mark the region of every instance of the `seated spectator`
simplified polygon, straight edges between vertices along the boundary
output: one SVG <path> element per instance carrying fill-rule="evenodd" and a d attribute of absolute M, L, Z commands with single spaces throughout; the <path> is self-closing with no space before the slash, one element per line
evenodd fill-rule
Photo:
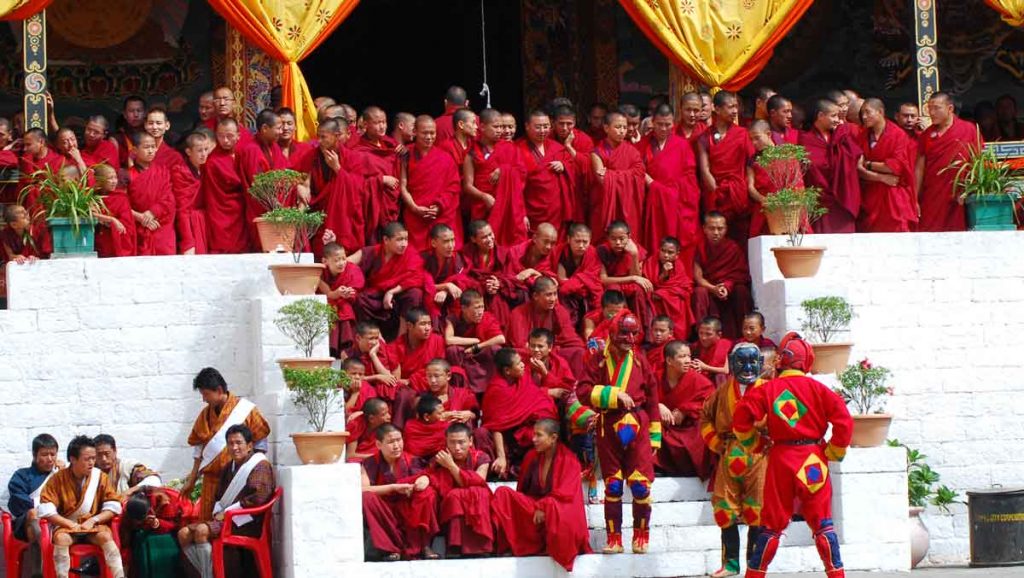
<path fill-rule="evenodd" d="M 510 315 L 509 329 L 507 335 L 510 344 L 514 347 L 523 348 L 527 347 L 528 337 L 532 329 L 541 328 L 550 330 L 555 337 L 557 350 L 569 363 L 575 373 L 582 369 L 584 350 L 583 343 L 573 326 L 567 311 L 558 301 L 557 284 L 555 280 L 547 276 L 538 278 L 530 289 L 530 300 L 514 309 Z"/>
<path fill-rule="evenodd" d="M 430 249 L 421 253 L 425 271 L 432 279 L 435 290 L 429 303 L 431 312 L 434 317 L 442 321 L 448 318 L 452 311 L 454 304 L 457 303 L 463 291 L 476 283 L 469 278 L 467 263 L 462 254 L 456 252 L 455 234 L 452 228 L 444 224 L 436 224 L 431 228 L 429 241 Z"/>
<path fill-rule="evenodd" d="M 692 346 L 693 366 L 707 377 L 714 379 L 719 375 L 723 376 L 729 374 L 728 361 L 728 355 L 733 344 L 731 340 L 722 337 L 722 326 L 720 320 L 714 317 L 705 317 L 698 327 L 698 341 Z"/>
<path fill-rule="evenodd" d="M 624 221 L 613 221 L 606 229 L 607 240 L 596 249 L 601 265 L 601 281 L 606 289 L 615 289 L 620 291 L 626 296 L 628 309 L 635 314 L 645 328 L 649 322 L 651 309 L 650 302 L 650 294 L 653 290 L 653 283 L 643 276 L 642 265 L 647 256 L 646 252 L 633 240 L 631 228 Z"/>
<path fill-rule="evenodd" d="M 447 549 L 446 558 L 458 558 L 492 553 L 494 533 L 491 512 L 491 493 L 486 481 L 491 459 L 488 454 L 474 447 L 474 437 L 470 427 L 463 423 L 452 423 L 447 426 L 445 434 L 445 449 L 437 453 L 428 470 L 431 482 L 438 494 L 440 502 L 440 513 L 439 522 L 444 529 Z"/>
<path fill-rule="evenodd" d="M 440 451 L 445 448 L 445 432 L 449 423 L 444 419 L 445 411 L 441 400 L 428 392 L 419 396 L 416 402 L 414 419 L 406 420 L 403 429 L 403 436 L 406 452 L 411 455 L 427 463 Z"/>
<path fill-rule="evenodd" d="M 512 258 L 512 270 L 516 275 L 517 281 L 528 286 L 532 285 L 535 280 L 543 276 L 555 277 L 556 273 L 552 260 L 552 251 L 558 238 L 558 230 L 552 225 L 548 223 L 539 223 L 536 227 L 531 239 L 524 241 L 510 249 L 510 254 Z"/>
<path fill-rule="evenodd" d="M 163 486 L 160 476 L 141 463 L 119 458 L 115 439 L 107 434 L 100 434 L 93 439 L 96 449 L 96 466 L 109 477 L 117 492 L 126 498 L 131 496 L 142 488 Z"/>
<path fill-rule="evenodd" d="M 485 300 L 479 292 L 471 289 L 462 293 L 459 301 L 460 309 L 458 315 L 449 317 L 445 323 L 445 340 L 447 347 L 446 354 L 449 360 L 462 367 L 466 374 L 468 386 L 474 393 L 482 394 L 493 372 L 493 355 L 506 341 L 504 332 L 497 318 L 485 309 Z"/>
<path fill-rule="evenodd" d="M 669 476 L 699 477 L 706 480 L 711 472 L 712 463 L 710 454 L 701 436 L 700 417 L 704 402 L 715 390 L 714 384 L 706 377 L 693 369 L 689 348 L 685 342 L 676 340 L 666 344 L 660 382 L 659 407 L 663 429 L 663 441 L 656 458 L 656 465 Z"/>
<path fill-rule="evenodd" d="M 362 321 L 355 325 L 355 338 L 351 347 L 342 351 L 341 359 L 357 359 L 363 363 L 367 376 L 363 379 L 373 385 L 381 398 L 388 402 L 389 406 L 394 402 L 399 385 L 398 380 L 393 374 L 393 370 L 397 367 L 398 363 L 391 353 L 391 348 L 382 338 L 379 326 L 372 322 Z"/>
<path fill-rule="evenodd" d="M 743 316 L 754 308 L 750 289 L 750 278 L 745 247 L 741 247 L 736 241 L 726 236 L 728 226 L 724 215 L 712 211 L 705 214 L 703 228 L 705 239 L 698 247 L 694 265 L 694 276 L 695 284 L 693 303 L 693 311 L 695 319 L 702 319 L 710 315 L 721 319 L 724 335 L 732 340 L 740 336 Z"/>
<path fill-rule="evenodd" d="M 373 455 L 376 450 L 376 440 L 375 433 L 378 427 L 385 424 L 391 424 L 392 418 L 388 404 L 382 399 L 378 397 L 367 399 L 363 406 L 361 415 L 355 415 L 349 422 L 347 427 L 349 434 L 346 450 L 347 462 L 359 462 Z"/>
<path fill-rule="evenodd" d="M 326 295 L 329 304 L 335 308 L 338 319 L 331 332 L 329 347 L 332 356 L 337 356 L 340 351 L 350 347 L 354 339 L 356 318 L 353 305 L 359 293 L 366 285 L 361 269 L 347 262 L 345 249 L 336 242 L 330 242 L 324 245 L 322 261 L 325 267 L 318 285 L 317 292 Z"/>
<path fill-rule="evenodd" d="M 691 302 L 690 297 L 693 290 L 692 261 L 685 261 L 680 257 L 682 249 L 680 241 L 673 237 L 666 237 L 661 240 L 658 252 L 649 256 L 642 264 L 642 275 L 651 282 L 653 289 L 650 295 L 652 315 L 669 317 L 674 325 L 684 332 L 691 324 Z"/>
<path fill-rule="evenodd" d="M 583 318 L 588 311 L 598 308 L 603 289 L 601 281 L 601 263 L 598 257 L 596 248 L 591 245 L 592 234 L 589 228 L 581 223 L 574 223 L 568 227 L 565 243 L 555 250 L 555 265 L 557 269 L 558 288 L 560 300 L 569 311 L 574 327 L 580 327 Z"/>
<path fill-rule="evenodd" d="M 588 352 L 592 354 L 603 352 L 610 333 L 610 321 L 621 311 L 628 308 L 626 297 L 621 291 L 614 289 L 607 289 L 601 297 L 601 308 L 589 313 L 584 317 L 583 336 L 587 343 Z"/>
<path fill-rule="evenodd" d="M 516 279 L 516 275 L 513 271 L 512 257 L 507 249 L 497 245 L 492 227 L 485 221 L 476 220 L 469 223 L 466 233 L 466 243 L 462 250 L 469 266 L 469 275 L 472 280 L 476 281 L 485 299 L 487 308 L 504 324 L 508 322 L 511 309 L 523 301 L 525 294 L 525 286 Z"/>
<path fill-rule="evenodd" d="M 360 412 L 368 400 L 377 396 L 377 391 L 366 379 L 366 366 L 357 358 L 348 358 L 342 362 L 341 367 L 349 379 L 345 394 L 345 414 L 350 422 L 354 412 Z"/>
<path fill-rule="evenodd" d="M 410 309 L 423 306 L 426 276 L 421 258 L 415 250 L 409 250 L 409 232 L 401 222 L 393 222 L 384 227 L 381 244 L 362 248 L 350 256 L 349 261 L 356 264 L 363 272 L 366 282 L 365 289 L 359 293 L 354 306 L 359 319 L 374 320 L 390 331 L 385 333 L 390 337 L 396 336 L 399 317 Z"/>
<path fill-rule="evenodd" d="M 176 539 L 175 532 L 183 515 L 178 492 L 168 488 L 143 487 L 125 502 L 122 524 L 122 551 L 131 551 L 132 575 L 148 578 L 174 578 L 182 574 L 181 561 L 181 552 Z"/>
<path fill-rule="evenodd" d="M 664 368 L 665 355 L 664 350 L 666 344 L 675 339 L 675 326 L 671 318 L 665 315 L 659 315 L 652 320 L 651 327 L 647 342 L 644 345 L 647 358 L 650 363 L 653 370 L 658 377 L 662 375 Z"/>
<path fill-rule="evenodd" d="M 432 359 L 444 358 L 446 350 L 445 339 L 434 330 L 433 321 L 426 309 L 416 307 L 407 311 L 404 316 L 405 330 L 391 346 L 395 357 L 400 362 L 393 372 L 399 383 L 409 386 L 414 392 L 423 392 L 427 390 L 424 372 L 427 363 Z"/>
<path fill-rule="evenodd" d="M 30 572 L 34 576 L 41 572 L 38 540 L 40 536 L 40 530 L 37 511 L 44 486 L 62 465 L 58 457 L 58 443 L 51 435 L 44 433 L 36 436 L 32 443 L 33 460 L 31 466 L 16 470 L 8 483 L 9 497 L 7 509 L 12 518 L 12 529 L 14 537 L 18 540 L 30 543 L 30 550 L 26 555 Z"/>
<path fill-rule="evenodd" d="M 757 311 L 744 315 L 742 327 L 742 338 L 737 342 L 745 342 L 754 344 L 759 348 L 767 348 L 774 349 L 777 347 L 775 342 L 764 336 L 765 326 L 764 315 Z"/>

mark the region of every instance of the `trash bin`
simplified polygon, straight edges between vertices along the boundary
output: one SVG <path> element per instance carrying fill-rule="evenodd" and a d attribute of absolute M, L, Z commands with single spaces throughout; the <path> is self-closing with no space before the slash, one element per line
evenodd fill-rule
<path fill-rule="evenodd" d="M 973 491 L 967 492 L 970 529 L 970 566 L 975 567 L 1007 566 L 1024 564 L 1024 488 L 995 488 L 990 490 Z"/>

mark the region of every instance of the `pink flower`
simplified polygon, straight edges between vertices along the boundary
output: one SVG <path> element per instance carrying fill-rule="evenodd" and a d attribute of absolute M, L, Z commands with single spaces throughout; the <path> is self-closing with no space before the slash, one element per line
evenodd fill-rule
<path fill-rule="evenodd" d="M 872 364 L 870 362 L 866 357 L 865 359 L 861 360 L 859 364 L 861 368 L 865 370 L 869 370 L 872 368 Z"/>

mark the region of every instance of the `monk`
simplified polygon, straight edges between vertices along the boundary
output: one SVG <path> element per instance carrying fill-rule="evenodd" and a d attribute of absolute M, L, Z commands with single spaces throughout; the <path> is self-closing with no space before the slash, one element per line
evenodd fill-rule
<path fill-rule="evenodd" d="M 361 410 L 361 415 L 357 415 L 350 420 L 346 427 L 349 432 L 349 436 L 346 448 L 346 461 L 350 463 L 357 463 L 374 456 L 377 450 L 376 441 L 376 432 L 379 427 L 392 424 L 392 416 L 387 402 L 379 397 L 372 397 L 365 400 Z"/>
<path fill-rule="evenodd" d="M 446 558 L 451 559 L 492 553 L 494 546 L 494 533 L 491 514 L 491 493 L 486 481 L 491 461 L 488 455 L 474 447 L 472 431 L 466 424 L 457 422 L 448 425 L 445 431 L 445 449 L 436 454 L 428 470 L 431 483 L 438 493 L 440 501 L 439 523 L 445 528 L 446 546 Z"/>
<path fill-rule="evenodd" d="M 427 116 L 419 116 L 416 122 L 416 138 L 414 146 L 401 166 L 400 188 L 403 207 L 403 220 L 408 229 L 409 241 L 418 252 L 426 249 L 429 229 L 436 223 L 447 224 L 456 234 L 456 245 L 461 247 L 462 241 L 459 201 L 461 190 L 458 168 L 449 155 L 434 147 L 435 137 L 435 122 Z"/>
<path fill-rule="evenodd" d="M 521 348 L 527 345 L 529 333 L 536 328 L 544 328 L 552 331 L 555 336 L 557 351 L 568 360 L 574 371 L 582 369 L 584 351 L 584 344 L 573 327 L 567 310 L 558 302 L 557 283 L 551 277 L 543 276 L 538 278 L 530 289 L 530 300 L 511 311 L 507 335 L 511 346 Z"/>
<path fill-rule="evenodd" d="M 385 333 L 390 337 L 397 333 L 397 320 L 410 309 L 423 306 L 426 281 L 422 260 L 416 251 L 409 251 L 409 233 L 402 223 L 394 222 L 384 227 L 382 242 L 356 251 L 349 257 L 349 261 L 357 265 L 363 272 L 366 282 L 365 289 L 359 295 L 354 306 L 360 319 L 374 320 L 387 326 L 390 332 Z"/>
<path fill-rule="evenodd" d="M 302 142 L 295 139 L 296 131 L 296 118 L 293 110 L 284 106 L 275 111 L 281 120 L 281 127 L 278 140 L 278 145 L 283 155 L 290 163 L 314 147 L 314 143 L 308 142 Z"/>
<path fill-rule="evenodd" d="M 632 237 L 630 227 L 624 221 L 612 221 L 606 229 L 606 242 L 598 247 L 597 251 L 601 266 L 601 281 L 606 289 L 617 289 L 626 295 L 629 309 L 646 325 L 651 317 L 650 295 L 654 288 L 652 282 L 642 275 L 642 264 L 647 255 L 643 248 L 638 246 Z"/>
<path fill-rule="evenodd" d="M 775 145 L 788 144 L 798 144 L 799 131 L 793 128 L 793 106 L 790 100 L 779 94 L 775 94 L 768 98 L 765 104 L 767 115 L 767 121 L 770 127 L 770 138 Z"/>
<path fill-rule="evenodd" d="M 74 131 L 69 128 L 63 128 L 58 130 L 55 140 L 55 149 L 63 158 L 64 166 L 69 166 L 76 167 L 79 173 L 83 174 L 87 171 L 87 167 L 78 146 L 77 138 Z"/>
<path fill-rule="evenodd" d="M 596 145 L 587 133 L 579 129 L 576 122 L 576 114 L 571 106 L 563 105 L 555 108 L 553 114 L 554 123 L 553 139 L 564 147 L 571 161 L 571 170 L 567 172 L 573 177 L 570 182 L 572 193 L 571 197 L 576 208 L 571 217 L 574 222 L 584 222 L 584 195 L 589 195 L 590 186 L 589 181 L 592 169 L 590 155 Z"/>
<path fill-rule="evenodd" d="M 647 358 L 651 365 L 653 371 L 659 379 L 663 376 L 665 367 L 665 346 L 670 342 L 676 340 L 675 333 L 675 325 L 670 317 L 663 315 L 658 315 L 652 319 L 650 331 L 647 337 L 647 341 L 644 345 Z"/>
<path fill-rule="evenodd" d="M 239 132 L 239 142 L 243 144 L 250 142 L 253 138 L 252 133 L 242 123 L 242 119 L 237 116 L 236 107 L 236 100 L 233 92 L 228 86 L 221 86 L 214 90 L 213 95 L 214 109 L 214 116 L 207 121 L 207 129 L 216 130 L 220 123 L 228 119 L 232 119 L 236 122 Z"/>
<path fill-rule="evenodd" d="M 676 134 L 685 139 L 693 146 L 704 132 L 708 129 L 707 123 L 701 119 L 702 115 L 703 105 L 701 95 L 695 92 L 690 92 L 683 95 L 680 102 L 680 117 L 679 122 L 676 128 Z"/>
<path fill-rule="evenodd" d="M 433 322 L 430 315 L 425 309 L 415 307 L 408 310 L 403 317 L 407 327 L 404 334 L 399 336 L 391 345 L 393 353 L 399 364 L 392 372 L 401 384 L 407 385 L 417 392 L 427 391 L 425 372 L 426 364 L 433 359 L 444 358 L 446 346 L 444 337 L 433 330 Z"/>
<path fill-rule="evenodd" d="M 153 161 L 155 165 L 164 167 L 170 170 L 184 162 L 183 155 L 164 139 L 171 127 L 166 110 L 161 107 L 153 107 L 146 113 L 145 122 L 145 132 L 152 136 L 157 144 L 157 151 Z"/>
<path fill-rule="evenodd" d="M 663 443 L 657 455 L 657 466 L 669 476 L 698 477 L 703 480 L 710 476 L 712 465 L 711 456 L 701 436 L 700 417 L 705 400 L 715 391 L 715 386 L 708 378 L 693 369 L 689 347 L 684 341 L 671 341 L 665 347 L 663 376 L 660 380 L 659 409 L 663 426 Z"/>
<path fill-rule="evenodd" d="M 487 220 L 495 233 L 497 242 L 503 245 L 513 245 L 525 241 L 527 237 L 527 210 L 524 201 L 524 187 L 527 171 L 521 149 L 499 138 L 498 132 L 501 114 L 493 109 L 486 109 L 481 112 L 479 138 L 470 144 L 462 164 L 463 211 L 468 213 L 470 220 Z M 456 137 L 450 143 L 458 142 Z"/>
<path fill-rule="evenodd" d="M 956 198 L 959 193 L 954 184 L 957 170 L 947 170 L 954 162 L 966 160 L 971 154 L 985 146 L 975 125 L 956 116 L 951 95 L 939 91 L 930 97 L 927 106 L 933 124 L 919 136 L 919 153 L 916 163 L 916 188 L 920 205 L 920 218 L 917 230 L 923 232 L 962 231 L 966 229 L 965 210 Z"/>
<path fill-rule="evenodd" d="M 909 157 L 911 141 L 902 129 L 886 120 L 884 105 L 881 100 L 873 98 L 865 101 L 861 112 L 864 128 L 859 144 L 865 155 L 858 170 L 861 177 L 862 195 L 862 205 L 858 230 L 865 232 L 909 232 L 912 223 L 916 223 L 918 218 L 917 196 L 914 192 L 916 157 Z"/>
<path fill-rule="evenodd" d="M 171 176 L 167 165 L 159 165 L 154 162 L 157 149 L 157 141 L 149 133 L 137 133 L 134 139 L 133 165 L 129 172 L 128 199 L 136 222 L 137 242 L 137 254 L 141 256 L 158 255 L 176 255 L 175 214 L 176 210 L 174 194 L 171 187 Z"/>
<path fill-rule="evenodd" d="M 528 358 L 525 362 L 533 380 L 556 404 L 563 413 L 575 397 L 574 391 L 576 379 L 566 360 L 553 351 L 555 340 L 553 333 L 547 329 L 537 328 L 530 332 L 527 350 Z"/>
<path fill-rule="evenodd" d="M 362 362 L 368 374 L 364 379 L 373 384 L 382 398 L 391 406 L 395 400 L 399 389 L 403 387 L 393 373 L 399 362 L 395 357 L 389 344 L 385 343 L 382 337 L 380 327 L 371 321 L 358 321 L 354 327 L 355 335 L 351 347 L 342 350 L 341 359 L 357 358 Z"/>
<path fill-rule="evenodd" d="M 121 117 L 118 130 L 115 135 L 119 156 L 118 166 L 124 168 L 128 167 L 130 155 L 134 147 L 131 139 L 134 134 L 145 131 L 146 102 L 142 97 L 135 95 L 129 95 L 123 101 Z"/>
<path fill-rule="evenodd" d="M 638 147 L 645 166 L 645 180 L 647 187 L 643 233 L 639 243 L 653 252 L 664 237 L 675 237 L 691 252 L 699 240 L 699 217 L 700 192 L 696 179 L 696 161 L 692 146 L 683 138 L 672 133 L 674 113 L 669 105 L 662 105 L 654 112 L 652 133 L 638 141 Z"/>
<path fill-rule="evenodd" d="M 691 325 L 691 296 L 694 284 L 691 274 L 693 268 L 682 262 L 682 245 L 679 240 L 673 237 L 666 237 L 661 240 L 658 252 L 644 260 L 641 269 L 642 276 L 650 281 L 653 289 L 650 294 L 650 301 L 653 315 L 663 315 L 671 319 L 673 325 L 684 331 Z"/>
<path fill-rule="evenodd" d="M 444 359 L 436 358 L 427 363 L 425 373 L 428 393 L 441 401 L 443 410 L 441 418 L 447 422 L 454 422 L 463 423 L 475 428 L 473 432 L 475 443 L 483 450 L 485 445 L 489 446 L 488 435 L 486 431 L 476 427 L 481 412 L 476 395 L 466 387 L 459 387 L 452 385 L 453 371 L 452 365 Z"/>
<path fill-rule="evenodd" d="M 403 427 L 403 438 L 405 442 L 405 451 L 410 455 L 424 462 L 429 462 L 439 452 L 445 448 L 445 432 L 449 423 L 443 418 L 444 411 L 442 401 L 430 393 L 423 393 L 418 396 L 415 405 L 415 417 L 405 421 Z"/>
<path fill-rule="evenodd" d="M 745 252 L 751 215 L 746 176 L 747 166 L 754 153 L 746 129 L 737 125 L 739 110 L 738 100 L 735 94 L 725 91 L 720 91 L 714 95 L 714 125 L 699 139 L 697 148 L 703 193 L 703 208 L 705 213 L 713 211 L 722 214 L 732 225 L 729 230 L 730 238 L 740 244 Z"/>
<path fill-rule="evenodd" d="M 798 160 L 784 161 L 775 161 L 766 168 L 759 163 L 760 159 L 776 145 L 773 140 L 771 125 L 765 121 L 758 120 L 751 123 L 748 132 L 755 151 L 754 157 L 747 168 L 747 183 L 751 206 L 750 238 L 771 234 L 767 218 L 762 208 L 766 198 L 778 192 L 780 186 L 791 186 L 795 188 L 803 188 L 802 169 Z M 801 230 L 805 233 L 811 232 L 810 223 L 805 214 Z M 781 183 L 784 178 L 787 182 Z M 777 185 L 776 180 L 780 181 Z"/>
<path fill-rule="evenodd" d="M 547 114 L 539 110 L 531 113 L 526 122 L 526 137 L 516 142 L 525 172 L 525 186 L 522 193 L 525 200 L 525 211 L 531 226 L 535 228 L 539 223 L 549 223 L 559 228 L 576 219 L 581 210 L 575 185 L 578 166 L 574 159 L 577 153 L 551 138 L 551 121 Z"/>
<path fill-rule="evenodd" d="M 482 394 L 493 373 L 493 354 L 507 342 L 503 329 L 495 316 L 485 309 L 485 299 L 478 291 L 470 289 L 461 294 L 460 301 L 460 310 L 458 316 L 451 316 L 446 320 L 445 337 L 447 348 L 447 358 L 465 370 L 469 389 L 477 394 Z"/>
<path fill-rule="evenodd" d="M 436 144 L 438 149 L 443 151 L 451 157 L 461 175 L 463 170 L 463 164 L 478 134 L 478 120 L 476 115 L 471 109 L 463 108 L 454 112 L 452 116 L 453 130 L 452 137 Z"/>
<path fill-rule="evenodd" d="M 124 187 L 121 188 L 116 169 L 109 165 L 102 164 L 95 167 L 94 174 L 97 192 L 101 197 L 111 220 L 98 227 L 96 232 L 95 245 L 99 257 L 118 257 L 137 256 L 138 243 L 135 219 L 130 200 Z"/>
<path fill-rule="evenodd" d="M 580 464 L 570 449 L 559 443 L 560 425 L 555 419 L 541 419 L 532 429 L 532 448 L 525 457 L 516 490 L 503 486 L 497 489 L 492 500 L 493 518 L 496 524 L 496 550 L 499 555 L 510 553 L 517 556 L 547 554 L 570 573 L 577 555 L 590 553 L 589 532 L 580 485 Z"/>
<path fill-rule="evenodd" d="M 268 448 L 267 439 L 270 432 L 270 427 L 258 408 L 251 401 L 238 397 L 228 391 L 228 384 L 220 372 L 210 366 L 199 371 L 193 382 L 193 389 L 199 391 L 206 405 L 196 419 L 188 438 L 188 445 L 193 446 L 194 464 L 181 490 L 182 495 L 189 495 L 201 474 L 203 483 L 199 503 L 199 520 L 211 520 L 215 503 L 219 495 L 221 475 L 231 462 L 226 433 L 232 426 L 244 424 L 252 433 L 256 451 L 266 452 Z"/>
<path fill-rule="evenodd" d="M 447 89 L 444 99 L 444 104 L 445 112 L 435 120 L 436 126 L 436 137 L 439 143 L 454 137 L 454 126 L 452 118 L 456 110 L 469 108 L 470 104 L 465 89 L 456 85 L 452 85 Z"/>
<path fill-rule="evenodd" d="M 378 177 L 382 186 L 376 187 L 364 196 L 365 231 L 366 239 L 377 239 L 381 228 L 388 223 L 398 219 L 399 211 L 399 190 L 398 185 L 399 155 L 405 152 L 405 141 L 399 142 L 387 135 L 387 118 L 385 112 L 377 106 L 368 106 L 361 116 L 366 131 L 357 139 L 350 139 L 352 150 L 363 153 L 363 162 L 366 168 L 364 177 Z M 408 126 L 412 130 L 414 122 L 409 122 Z"/>
<path fill-rule="evenodd" d="M 512 270 L 516 275 L 516 280 L 528 286 L 541 276 L 555 277 L 555 270 L 552 260 L 552 252 L 557 241 L 558 231 L 551 223 L 540 223 L 536 225 L 531 239 L 511 248 L 510 253 L 512 260 Z"/>
<path fill-rule="evenodd" d="M 236 148 L 239 142 L 240 127 L 235 120 L 228 118 L 217 123 L 216 132 L 217 147 L 209 154 L 203 176 L 202 185 L 207 221 L 207 239 L 209 252 L 213 254 L 234 254 L 248 252 L 250 244 L 245 218 L 245 210 L 247 194 L 236 161 Z"/>
<path fill-rule="evenodd" d="M 443 328 L 444 322 L 454 311 L 455 305 L 465 289 L 477 285 L 469 276 L 467 263 L 464 257 L 455 251 L 455 232 L 447 225 L 438 223 L 432 227 L 430 233 L 430 250 L 421 253 L 425 271 L 432 280 L 434 291 L 428 302 L 430 312 L 435 321 L 435 328 Z"/>
<path fill-rule="evenodd" d="M 186 162 L 171 167 L 171 186 L 175 198 L 176 214 L 175 221 L 179 253 L 185 255 L 204 254 L 208 252 L 206 221 L 206 214 L 201 191 L 202 174 L 209 155 L 215 144 L 202 133 L 194 132 L 187 136 L 184 142 Z"/>
<path fill-rule="evenodd" d="M 594 177 L 589 199 L 591 228 L 596 231 L 604 231 L 607 224 L 616 221 L 623 221 L 642 238 L 643 213 L 645 194 L 644 164 L 639 152 L 632 146 L 623 146 L 626 133 L 626 118 L 621 113 L 611 112 L 605 118 L 607 138 L 600 142 L 591 154 L 593 173 Z"/>
<path fill-rule="evenodd" d="M 731 238 L 725 237 L 729 225 L 725 216 L 717 212 L 708 212 L 704 218 L 704 241 L 698 248 L 694 264 L 694 278 L 695 282 L 693 306 L 694 317 L 699 320 L 710 314 L 721 318 L 726 336 L 732 338 L 739 337 L 742 317 L 754 308 L 750 287 L 750 277 L 745 248 Z"/>
<path fill-rule="evenodd" d="M 116 141 L 110 138 L 109 131 L 109 123 L 103 115 L 96 115 L 88 118 L 84 130 L 85 143 L 81 150 L 83 159 L 88 166 L 104 163 L 115 168 L 119 168 L 119 153 Z"/>
<path fill-rule="evenodd" d="M 799 144 L 806 149 L 811 162 L 804 179 L 806 185 L 820 188 L 823 192 L 819 198 L 822 206 L 828 211 L 815 225 L 815 232 L 830 234 L 855 232 L 856 217 L 860 209 L 860 184 L 857 174 L 857 167 L 862 153 L 848 129 L 839 130 L 844 109 L 831 100 L 818 100 L 814 105 L 811 129 L 800 134 Z"/>
<path fill-rule="evenodd" d="M 917 104 L 910 102 L 905 102 L 900 105 L 897 112 L 893 117 L 896 122 L 916 144 L 918 137 L 924 129 L 923 121 Z"/>
<path fill-rule="evenodd" d="M 641 120 L 641 116 L 639 108 L 632 104 L 621 104 L 617 111 L 626 117 L 627 128 L 626 133 L 625 142 L 634 146 L 640 142 L 641 136 L 640 130 Z"/>
<path fill-rule="evenodd" d="M 603 289 L 601 281 L 601 262 L 596 249 L 591 244 L 592 235 L 589 227 L 582 223 L 574 223 L 568 227 L 566 242 L 556 248 L 553 256 L 557 267 L 557 274 L 559 298 L 569 312 L 574 327 L 580 328 L 587 312 L 598 307 Z"/>
<path fill-rule="evenodd" d="M 469 277 L 480 285 L 480 292 L 484 295 L 487 308 L 504 324 L 508 322 L 511 308 L 525 300 L 526 286 L 517 280 L 512 257 L 508 249 L 497 245 L 493 230 L 489 223 L 480 220 L 470 222 L 467 228 L 467 242 L 463 249 L 463 255 L 469 264 Z"/>
<path fill-rule="evenodd" d="M 415 121 L 415 116 L 407 112 L 399 112 L 393 116 L 391 125 L 392 127 L 391 137 L 397 144 L 396 152 L 400 154 L 414 141 Z"/>
<path fill-rule="evenodd" d="M 328 344 L 333 357 L 340 351 L 349 347 L 354 342 L 356 317 L 353 305 L 359 293 L 365 287 L 365 280 L 361 269 L 347 261 L 345 249 L 334 241 L 324 246 L 322 261 L 325 267 L 318 285 L 317 292 L 326 295 L 329 304 L 334 308 L 338 318 L 332 329 Z"/>
<path fill-rule="evenodd" d="M 43 208 L 36 203 L 39 195 L 39 190 L 35 185 L 41 177 L 36 172 L 48 169 L 56 175 L 65 164 L 64 157 L 47 145 L 46 135 L 41 129 L 32 128 L 25 131 L 22 139 L 23 145 L 21 157 L 17 157 L 17 164 L 20 175 L 19 184 L 20 194 L 25 195 L 23 204 L 33 216 L 33 221 L 45 222 L 38 218 Z"/>
<path fill-rule="evenodd" d="M 428 560 L 440 558 L 430 547 L 431 540 L 440 530 L 437 519 L 437 495 L 423 469 L 412 456 L 404 451 L 404 441 L 401 431 L 393 425 L 385 424 L 375 428 L 377 454 L 363 460 L 361 466 L 363 497 L 363 515 L 370 544 L 381 554 L 383 561 L 397 561 L 404 557 L 421 557 Z"/>
<path fill-rule="evenodd" d="M 341 368 L 349 378 L 349 384 L 346 388 L 345 410 L 346 418 L 349 423 L 358 416 L 352 416 L 357 412 L 361 413 L 367 401 L 378 396 L 376 389 L 365 380 L 366 374 L 366 366 L 357 358 L 347 358 L 341 364 Z"/>
<path fill-rule="evenodd" d="M 612 322 L 621 311 L 627 309 L 627 303 L 625 295 L 620 291 L 613 289 L 607 289 L 602 295 L 600 309 L 590 312 L 584 319 L 582 335 L 586 341 L 589 354 L 597 354 L 604 350 L 612 331 Z"/>
<path fill-rule="evenodd" d="M 588 125 L 586 132 L 594 142 L 596 144 L 605 139 L 607 135 L 606 130 L 606 122 L 609 111 L 608 106 L 602 103 L 593 103 L 588 110 Z"/>
<path fill-rule="evenodd" d="M 764 336 L 765 326 L 765 320 L 763 314 L 757 311 L 754 311 L 744 316 L 742 328 L 742 338 L 737 343 L 743 342 L 752 344 L 756 346 L 760 349 L 769 349 L 774 350 L 777 346 L 775 342 Z"/>
<path fill-rule="evenodd" d="M 732 340 L 722 337 L 722 326 L 719 319 L 711 316 L 701 319 L 697 329 L 698 340 L 692 347 L 693 368 L 709 378 L 716 378 L 720 375 L 727 375 L 729 371 L 728 362 L 728 354 L 733 345 Z"/>
<path fill-rule="evenodd" d="M 274 170 L 281 170 L 289 168 L 291 163 L 284 155 L 278 143 L 282 124 L 281 117 L 270 109 L 261 110 L 256 119 L 256 134 L 253 140 L 238 147 L 237 156 L 238 168 L 246 195 L 245 219 L 253 248 L 259 247 L 260 239 L 253 220 L 260 217 L 267 211 L 275 207 L 265 205 L 248 193 L 254 182 L 257 175 Z M 283 206 L 292 206 L 297 204 L 293 194 L 282 198 L 278 198 L 276 202 Z"/>

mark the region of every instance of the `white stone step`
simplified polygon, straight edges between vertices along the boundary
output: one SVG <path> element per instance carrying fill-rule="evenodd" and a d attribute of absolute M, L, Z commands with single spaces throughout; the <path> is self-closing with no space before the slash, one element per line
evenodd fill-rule
<path fill-rule="evenodd" d="M 710 495 L 707 489 L 707 482 L 703 482 L 697 478 L 656 478 L 652 488 L 653 503 L 672 502 L 695 502 L 706 501 L 710 499 Z M 489 482 L 492 491 L 500 486 L 506 486 L 515 489 L 516 482 Z M 604 496 L 604 485 L 602 481 L 598 481 L 597 493 L 600 498 Z M 631 494 L 627 489 L 624 496 L 624 501 L 629 504 L 632 500 Z M 581 487 L 585 496 L 587 488 L 585 484 Z"/>
<path fill-rule="evenodd" d="M 707 501 L 701 502 L 694 501 L 690 502 L 665 502 L 653 504 L 651 526 L 693 527 L 698 526 L 715 526 L 711 504 Z M 591 528 L 604 528 L 604 504 L 592 504 L 586 506 L 588 522 Z M 623 527 L 632 527 L 632 507 L 631 503 L 624 503 L 623 508 Z"/>

